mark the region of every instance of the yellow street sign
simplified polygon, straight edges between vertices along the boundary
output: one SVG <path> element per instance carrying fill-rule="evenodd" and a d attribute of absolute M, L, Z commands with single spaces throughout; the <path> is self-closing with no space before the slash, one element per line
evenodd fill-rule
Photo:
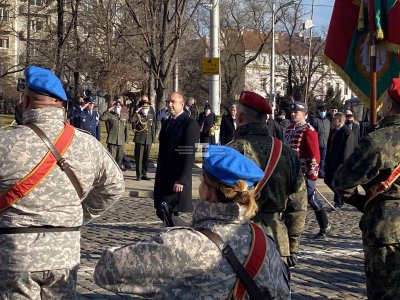
<path fill-rule="evenodd" d="M 219 58 L 204 58 L 202 62 L 202 73 L 206 75 L 218 75 L 219 73 L 220 68 L 219 65 Z"/>

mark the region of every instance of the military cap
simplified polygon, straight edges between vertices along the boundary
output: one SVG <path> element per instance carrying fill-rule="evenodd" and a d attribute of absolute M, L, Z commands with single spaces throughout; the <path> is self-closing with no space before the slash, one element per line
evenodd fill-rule
<path fill-rule="evenodd" d="M 308 112 L 308 107 L 306 103 L 298 102 L 293 102 L 295 103 L 291 104 L 290 109 L 291 107 L 291 111 L 299 111 Z"/>
<path fill-rule="evenodd" d="M 39 94 L 44 94 L 59 100 L 67 101 L 67 97 L 63 87 L 59 79 L 50 71 L 46 69 L 39 67 L 35 66 L 31 66 L 25 69 L 25 77 L 28 88 L 33 91 Z"/>
<path fill-rule="evenodd" d="M 256 111 L 260 111 L 265 113 L 266 114 L 272 114 L 272 109 L 269 103 L 268 99 L 267 99 L 256 93 L 249 91 L 242 91 L 239 98 L 239 103 Z"/>
<path fill-rule="evenodd" d="M 92 97 L 88 96 L 89 97 L 85 97 L 84 100 L 83 98 L 84 102 L 89 103 L 93 103 L 93 101 Z"/>
<path fill-rule="evenodd" d="M 353 115 L 352 111 L 350 110 L 346 110 L 345 113 L 346 116 L 351 115 Z"/>
<path fill-rule="evenodd" d="M 279 111 L 278 115 L 282 115 L 286 116 L 286 111 L 284 110 L 279 110 Z"/>
<path fill-rule="evenodd" d="M 400 79 L 398 78 L 393 78 L 390 86 L 388 89 L 388 93 L 393 101 L 398 102 L 396 103 L 400 104 Z"/>
<path fill-rule="evenodd" d="M 205 159 L 203 166 L 203 170 L 209 175 L 220 183 L 229 186 L 234 186 L 239 179 L 245 180 L 249 187 L 250 187 L 263 178 L 264 173 L 254 162 L 231 147 L 225 146 L 209 145 L 207 148 L 207 156 Z"/>

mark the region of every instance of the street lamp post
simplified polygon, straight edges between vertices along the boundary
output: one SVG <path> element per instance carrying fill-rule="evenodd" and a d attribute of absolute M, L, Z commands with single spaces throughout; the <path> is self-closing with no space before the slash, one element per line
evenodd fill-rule
<path fill-rule="evenodd" d="M 313 26 L 311 23 L 311 26 L 309 30 L 309 41 L 307 67 L 306 79 L 305 90 L 305 94 L 304 101 L 306 104 L 308 99 L 310 80 L 311 82 L 310 73 L 310 66 L 311 56 L 312 38 L 312 30 Z M 314 0 L 312 0 L 311 15 L 311 21 L 313 20 L 314 4 Z"/>
<path fill-rule="evenodd" d="M 215 58 L 220 58 L 220 51 L 219 38 L 220 28 L 219 24 L 220 20 L 219 4 L 220 0 L 211 0 L 210 19 L 211 19 L 210 26 L 211 24 L 210 37 L 210 57 Z M 209 96 L 212 109 L 216 116 L 220 116 L 220 74 L 216 75 L 209 75 Z"/>
<path fill-rule="evenodd" d="M 276 17 L 275 10 L 275 2 L 273 2 L 272 7 L 272 41 L 271 52 L 272 50 L 271 57 L 271 79 L 270 96 L 272 103 L 272 112 L 274 115 L 276 107 L 275 88 L 275 21 Z"/>

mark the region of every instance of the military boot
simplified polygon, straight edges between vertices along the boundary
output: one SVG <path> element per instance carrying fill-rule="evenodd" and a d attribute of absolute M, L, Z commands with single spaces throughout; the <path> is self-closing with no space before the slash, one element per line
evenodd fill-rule
<path fill-rule="evenodd" d="M 327 214 L 325 209 L 323 207 L 321 210 L 315 211 L 315 213 L 320 229 L 319 233 L 317 233 L 314 237 L 314 239 L 325 239 L 328 235 L 331 230 L 331 224 L 329 223 Z"/>

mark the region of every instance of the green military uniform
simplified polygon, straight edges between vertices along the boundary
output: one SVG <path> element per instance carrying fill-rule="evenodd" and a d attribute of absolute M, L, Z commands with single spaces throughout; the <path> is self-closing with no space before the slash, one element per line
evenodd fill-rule
<path fill-rule="evenodd" d="M 266 233 L 272 235 L 276 241 L 277 247 L 282 257 L 286 257 L 290 255 L 298 252 L 300 236 L 304 228 L 307 211 L 307 196 L 304 178 L 301 171 L 300 162 L 295 152 L 288 146 L 282 144 L 282 153 L 278 163 L 270 178 L 262 190 L 258 202 L 259 210 L 257 214 L 254 218 L 254 221 L 261 223 Z M 252 123 L 240 127 L 235 131 L 234 140 L 227 145 L 232 147 L 254 161 L 260 168 L 265 169 L 272 146 L 272 138 L 269 134 L 267 124 Z"/>
<path fill-rule="evenodd" d="M 372 133 L 361 141 L 358 147 L 345 163 L 338 169 L 335 175 L 335 186 L 337 190 L 343 197 L 343 201 L 356 207 L 364 213 L 360 222 L 360 227 L 362 231 L 365 257 L 365 267 L 368 299 L 400 299 L 400 178 L 397 178 L 389 188 L 368 201 L 365 195 L 358 194 L 356 187 L 360 184 L 366 192 L 371 191 L 374 186 L 385 181 L 400 163 L 400 114 L 383 118 L 380 124 L 380 129 Z"/>
<path fill-rule="evenodd" d="M 152 144 L 156 139 L 156 114 L 153 107 L 149 106 L 147 112 L 145 112 L 145 108 L 141 108 L 130 118 L 135 135 L 133 140 L 135 144 L 135 151 L 134 149 L 136 168 L 136 175 L 139 180 L 142 176 L 146 178 L 148 169 L 148 162 Z"/>
<path fill-rule="evenodd" d="M 123 112 L 120 115 L 114 112 L 106 111 L 100 116 L 100 120 L 105 121 L 107 129 L 108 134 L 106 144 L 107 142 L 107 147 L 113 158 L 115 159 L 119 166 L 121 166 L 124 153 L 124 145 L 129 142 L 129 138 L 128 115 Z"/>

